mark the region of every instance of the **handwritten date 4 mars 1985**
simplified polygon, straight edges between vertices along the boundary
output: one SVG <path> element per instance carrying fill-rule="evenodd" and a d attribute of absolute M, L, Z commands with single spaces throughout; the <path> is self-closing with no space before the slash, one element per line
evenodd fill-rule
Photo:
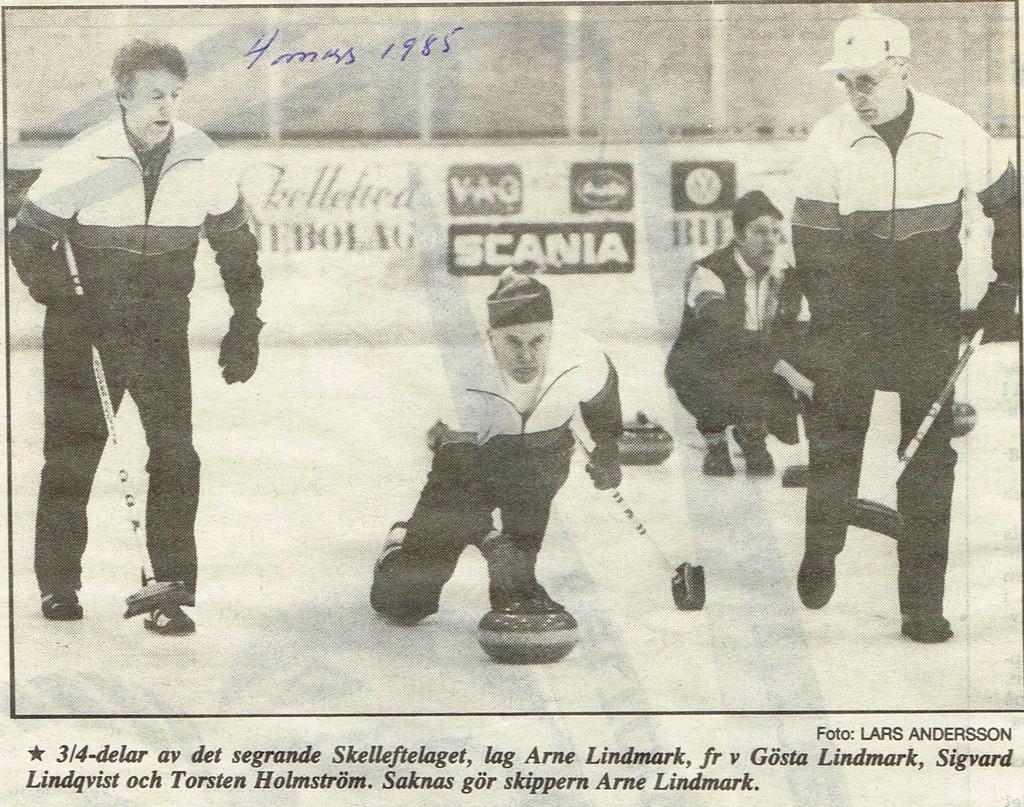
<path fill-rule="evenodd" d="M 322 50 L 306 49 L 288 50 L 275 49 L 271 54 L 270 47 L 277 41 L 280 32 L 276 28 L 265 40 L 262 34 L 242 56 L 252 58 L 246 69 L 252 69 L 262 58 L 267 57 L 271 66 L 296 63 L 312 63 L 316 62 L 347 66 L 357 63 L 357 53 L 355 45 L 344 48 L 336 46 Z M 448 53 L 452 49 L 453 37 L 464 28 L 459 25 L 444 34 L 429 33 L 424 36 L 409 37 L 401 42 L 388 43 L 369 52 L 379 60 L 404 62 L 408 59 L 428 57 L 432 55 Z"/>

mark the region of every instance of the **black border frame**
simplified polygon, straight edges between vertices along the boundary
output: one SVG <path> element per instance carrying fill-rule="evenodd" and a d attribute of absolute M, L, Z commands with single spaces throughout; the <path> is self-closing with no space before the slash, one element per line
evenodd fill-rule
<path fill-rule="evenodd" d="M 10 324 L 10 269 L 5 238 L 4 243 L 4 292 L 5 374 L 7 537 L 9 688 L 9 718 L 13 720 L 183 719 L 340 718 L 375 718 L 623 716 L 759 716 L 953 714 L 1021 714 L 1024 709 L 989 709 L 819 710 L 686 710 L 487 712 L 201 713 L 169 714 L 18 714 L 16 705 L 14 610 L 13 465 Z M 542 0 L 538 2 L 520 3 L 503 0 L 485 0 L 481 2 L 445 0 L 384 3 L 355 1 L 348 3 L 290 3 L 124 4 L 36 5 L 0 4 L 0 63 L 4 69 L 1 106 L 3 117 L 3 169 L 5 178 L 8 170 L 7 43 L 6 15 L 8 9 L 27 10 L 207 9 L 248 8 L 449 8 L 467 6 L 492 7 L 574 7 L 584 6 L 641 7 L 687 5 L 838 5 L 845 0 L 684 0 Z M 1014 8 L 1015 100 L 1017 123 L 1017 165 L 1019 182 L 1021 167 L 1021 105 L 1020 0 L 1012 0 Z M 1024 452 L 1024 363 L 1019 363 L 1018 390 L 1022 456 Z M 1024 612 L 1024 535 L 1021 531 L 1021 605 Z M 1007 0 L 927 0 L 933 3 L 1003 3 Z M 1021 632 L 1021 657 L 1024 661 L 1024 623 L 1022 619 Z M 5 228 L 7 220 L 6 198 L 3 213 Z M 1022 497 L 1021 512 L 1024 518 L 1024 501 Z M 1023 462 L 1020 470 L 1024 481 Z"/>

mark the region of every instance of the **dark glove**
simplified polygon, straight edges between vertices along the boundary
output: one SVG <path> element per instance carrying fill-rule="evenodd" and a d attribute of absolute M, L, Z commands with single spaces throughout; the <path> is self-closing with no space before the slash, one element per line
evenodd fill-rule
<path fill-rule="evenodd" d="M 597 442 L 591 454 L 586 470 L 598 490 L 605 490 L 617 487 L 621 483 L 622 475 L 619 459 L 619 449 L 617 441 L 613 439 L 608 439 Z"/>
<path fill-rule="evenodd" d="M 16 225 L 8 241 L 10 257 L 19 277 L 26 286 L 33 300 L 44 305 L 73 301 L 76 296 L 74 284 L 64 254 L 61 242 L 56 242 L 47 235 L 30 228 Z"/>
<path fill-rule="evenodd" d="M 990 283 L 985 294 L 977 306 L 976 317 L 976 327 L 985 328 L 984 343 L 996 340 L 1019 340 L 1018 320 L 1016 310 L 1019 288 L 1014 284 L 996 280 Z"/>
<path fill-rule="evenodd" d="M 76 295 L 70 283 L 65 285 L 45 282 L 36 282 L 28 289 L 33 301 L 47 306 L 56 305 L 73 306 L 76 301 Z"/>
<path fill-rule="evenodd" d="M 226 383 L 246 382 L 251 378 L 257 367 L 259 355 L 258 337 L 264 323 L 255 315 L 244 316 L 236 314 L 231 317 L 229 329 L 221 344 L 218 364 L 223 368 L 222 373 Z"/>

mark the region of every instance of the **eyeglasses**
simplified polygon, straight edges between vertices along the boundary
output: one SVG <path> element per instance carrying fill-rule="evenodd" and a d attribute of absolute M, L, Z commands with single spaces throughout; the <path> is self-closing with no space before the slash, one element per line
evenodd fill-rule
<path fill-rule="evenodd" d="M 867 96 L 873 94 L 893 68 L 894 62 L 890 60 L 886 62 L 882 70 L 875 75 L 862 74 L 849 78 L 841 74 L 836 75 L 837 84 L 849 93 Z"/>

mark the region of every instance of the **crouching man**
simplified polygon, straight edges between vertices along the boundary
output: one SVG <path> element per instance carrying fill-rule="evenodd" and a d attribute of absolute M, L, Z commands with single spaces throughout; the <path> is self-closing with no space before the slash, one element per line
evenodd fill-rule
<path fill-rule="evenodd" d="M 438 611 L 441 589 L 453 574 L 460 555 L 469 543 L 478 546 L 489 563 L 491 605 L 495 610 L 534 600 L 557 608 L 535 578 L 535 566 L 549 518 L 552 501 L 568 477 L 574 442 L 570 422 L 578 410 L 595 444 L 587 469 L 598 489 L 613 488 L 621 481 L 617 439 L 623 431 L 616 369 L 600 348 L 585 336 L 554 326 L 550 291 L 542 282 L 507 269 L 488 300 L 489 338 L 493 360 L 478 368 L 478 377 L 454 392 L 458 420 L 439 421 L 429 434 L 435 453 L 427 483 L 408 522 L 395 526 L 375 567 L 370 603 L 379 613 L 399 623 L 412 624 Z M 501 531 L 494 530 L 493 510 L 500 510 Z"/>
<path fill-rule="evenodd" d="M 797 443 L 797 402 L 793 392 L 810 397 L 814 385 L 791 364 L 803 298 L 791 269 L 778 250 L 783 240 L 781 226 L 782 214 L 761 191 L 753 191 L 738 199 L 733 210 L 734 241 L 695 264 L 687 287 L 685 311 L 681 331 L 667 361 L 666 378 L 686 410 L 692 415 L 708 446 L 702 470 L 709 476 L 731 476 L 734 472 L 725 431 L 731 425 L 744 455 L 748 475 L 764 476 L 774 474 L 774 461 L 765 444 L 768 433 L 788 444 Z"/>

